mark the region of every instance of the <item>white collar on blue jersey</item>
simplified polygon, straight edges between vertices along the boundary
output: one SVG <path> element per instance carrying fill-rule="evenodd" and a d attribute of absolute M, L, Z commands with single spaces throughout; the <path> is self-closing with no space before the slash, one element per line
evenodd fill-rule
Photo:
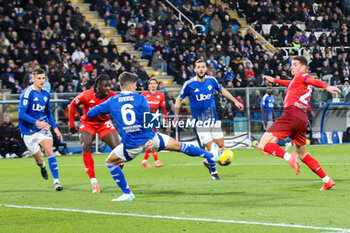
<path fill-rule="evenodd" d="M 128 91 L 121 91 L 121 94 L 129 94 L 134 92 Z"/>

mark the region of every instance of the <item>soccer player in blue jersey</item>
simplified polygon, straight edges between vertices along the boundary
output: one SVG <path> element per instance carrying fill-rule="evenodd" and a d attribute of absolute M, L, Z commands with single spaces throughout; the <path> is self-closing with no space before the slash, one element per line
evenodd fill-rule
<path fill-rule="evenodd" d="M 52 135 L 49 128 L 53 127 L 55 132 L 61 141 L 63 140 L 62 136 L 56 125 L 49 107 L 50 94 L 43 89 L 46 77 L 44 70 L 39 68 L 33 71 L 33 84 L 25 89 L 20 97 L 19 116 L 19 128 L 26 146 L 33 155 L 37 164 L 41 169 L 41 173 L 44 179 L 48 179 L 48 175 L 40 148 L 42 146 L 47 157 L 50 170 L 54 180 L 54 187 L 56 191 L 61 191 L 63 188 L 59 181 L 58 166 L 56 158 L 53 152 L 53 142 Z"/>
<path fill-rule="evenodd" d="M 272 94 L 273 91 L 272 86 L 273 85 L 268 85 L 266 89 L 266 94 L 262 97 L 260 105 L 260 108 L 263 120 L 265 130 L 270 127 L 273 123 L 273 119 L 276 119 L 276 117 L 274 109 L 273 110 L 274 104 L 274 98 Z"/>
<path fill-rule="evenodd" d="M 106 164 L 113 178 L 117 184 L 123 191 L 123 195 L 111 201 L 133 201 L 135 198 L 128 185 L 122 170 L 118 165 L 133 159 L 145 149 L 159 151 L 164 149 L 172 151 L 178 151 L 186 154 L 190 156 L 197 156 L 205 158 L 212 163 L 219 161 L 218 153 L 218 149 L 213 149 L 210 153 L 202 149 L 189 144 L 182 143 L 164 134 L 156 132 L 144 127 L 144 114 L 150 112 L 150 107 L 145 97 L 135 93 L 138 76 L 124 71 L 119 77 L 119 81 L 122 92 L 118 95 L 112 97 L 105 102 L 92 108 L 87 115 L 89 117 L 110 113 L 116 122 L 123 142 L 117 146 L 110 154 L 106 160 Z"/>
<path fill-rule="evenodd" d="M 184 84 L 180 93 L 176 100 L 175 107 L 175 123 L 178 119 L 178 115 L 182 100 L 188 95 L 191 109 L 192 118 L 199 122 L 212 121 L 216 122 L 219 120 L 216 108 L 214 94 L 215 89 L 225 97 L 233 102 L 241 111 L 245 107 L 238 101 L 224 88 L 220 85 L 214 77 L 206 75 L 207 71 L 207 67 L 204 60 L 198 59 L 195 64 L 195 70 L 196 76 L 188 81 Z M 196 125 L 196 131 L 202 144 L 204 145 L 209 152 L 214 144 L 214 147 L 218 146 L 221 150 L 225 150 L 224 140 L 224 136 L 220 127 L 208 127 Z M 216 169 L 216 164 L 204 159 L 203 163 L 208 168 L 213 180 L 221 180 Z"/>

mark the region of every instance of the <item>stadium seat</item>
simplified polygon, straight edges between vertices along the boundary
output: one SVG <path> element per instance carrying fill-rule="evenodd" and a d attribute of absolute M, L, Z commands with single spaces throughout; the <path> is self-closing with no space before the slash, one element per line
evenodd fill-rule
<path fill-rule="evenodd" d="M 69 151 L 67 145 L 68 144 L 64 141 L 60 141 L 59 148 L 59 152 L 63 155 L 67 154 Z M 60 147 L 63 147 L 61 150 Z"/>
<path fill-rule="evenodd" d="M 236 117 L 243 117 L 242 113 L 238 112 L 237 114 L 236 112 Z"/>
<path fill-rule="evenodd" d="M 117 21 L 115 20 L 110 20 L 109 24 L 110 24 L 111 27 L 116 27 L 117 25 Z"/>
<path fill-rule="evenodd" d="M 338 132 L 334 131 L 332 133 L 332 140 L 333 144 L 339 144 L 340 142 Z"/>
<path fill-rule="evenodd" d="M 202 5 L 202 2 L 200 2 L 196 1 L 195 3 L 194 1 L 194 6 L 196 7 Z"/>
<path fill-rule="evenodd" d="M 238 32 L 238 26 L 234 24 L 231 25 L 233 30 L 233 34 L 235 34 L 235 36 Z"/>
<path fill-rule="evenodd" d="M 205 33 L 208 34 L 209 28 L 209 26 L 207 25 L 203 25 L 205 29 Z"/>

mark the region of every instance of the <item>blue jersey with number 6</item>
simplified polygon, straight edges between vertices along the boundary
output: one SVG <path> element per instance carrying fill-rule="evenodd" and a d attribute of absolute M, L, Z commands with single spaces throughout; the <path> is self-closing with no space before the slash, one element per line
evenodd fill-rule
<path fill-rule="evenodd" d="M 148 103 L 145 97 L 141 95 L 130 92 L 124 91 L 119 94 L 119 95 L 111 97 L 105 102 L 92 108 L 87 114 L 88 117 L 93 117 L 97 115 L 107 114 L 110 113 L 116 122 L 120 134 L 122 138 L 122 142 L 127 150 L 128 149 L 136 147 L 150 140 L 154 137 L 155 133 L 149 129 L 144 128 L 144 112 L 150 112 L 150 108 Z"/>

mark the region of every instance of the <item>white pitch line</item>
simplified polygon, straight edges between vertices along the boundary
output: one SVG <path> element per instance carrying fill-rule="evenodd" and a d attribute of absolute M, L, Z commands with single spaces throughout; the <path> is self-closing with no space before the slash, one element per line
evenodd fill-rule
<path fill-rule="evenodd" d="M 339 232 L 350 232 L 350 229 L 328 227 L 308 226 L 306 225 L 278 223 L 253 222 L 248 221 L 228 220 L 219 219 L 197 218 L 191 218 L 171 216 L 152 215 L 140 214 L 125 213 L 111 212 L 100 211 L 90 210 L 68 209 L 64 208 L 39 207 L 31 206 L 23 206 L 3 204 L 0 206 L 5 207 L 12 208 L 27 209 L 50 210 L 54 211 L 75 212 L 91 214 L 109 215 L 122 216 L 134 217 L 153 218 L 160 219 L 183 220 L 191 221 L 210 222 L 231 223 L 235 224 L 256 225 L 279 227 L 298 228 L 303 229 L 326 230 L 334 231 Z"/>

